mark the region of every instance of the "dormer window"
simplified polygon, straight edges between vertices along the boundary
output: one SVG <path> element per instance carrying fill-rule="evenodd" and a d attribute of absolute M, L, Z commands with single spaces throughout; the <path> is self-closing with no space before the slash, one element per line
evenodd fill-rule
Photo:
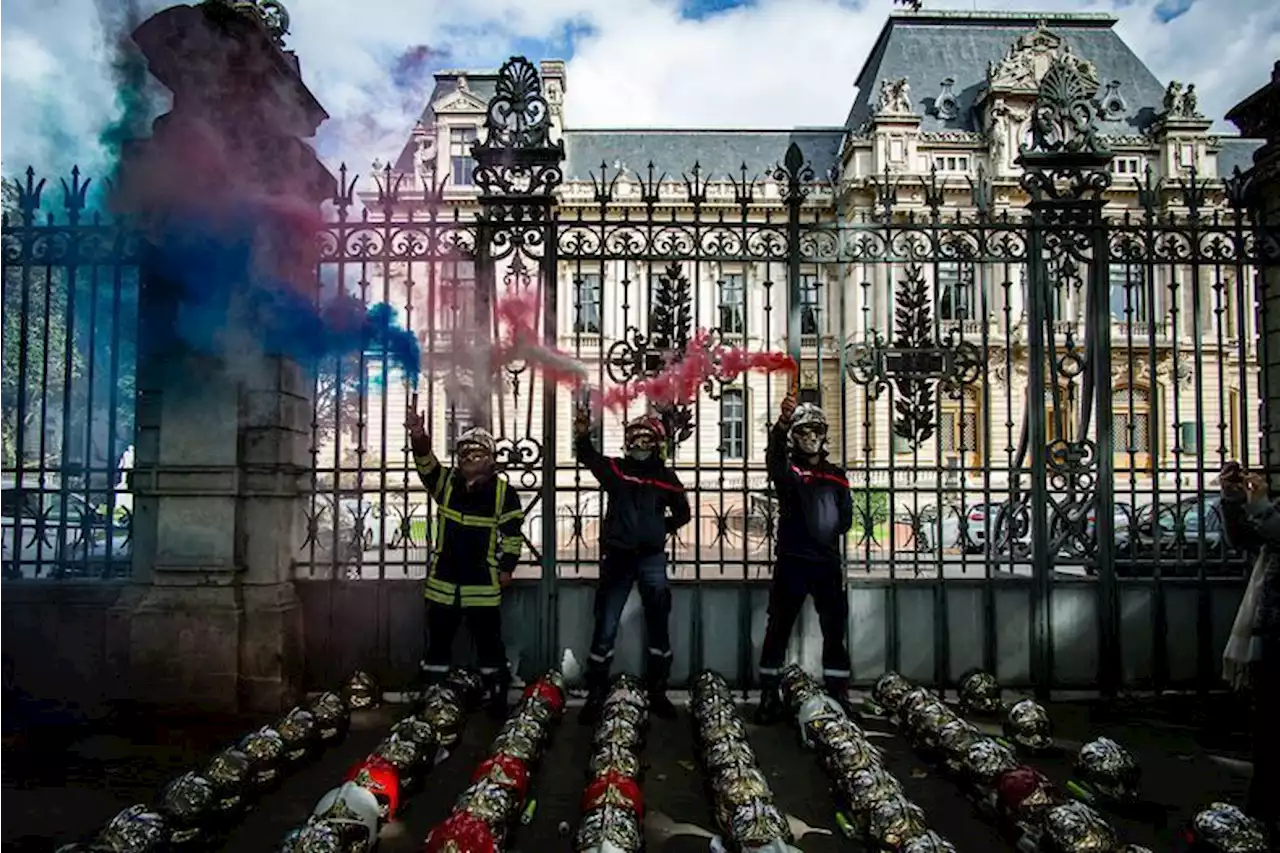
<path fill-rule="evenodd" d="M 477 138 L 477 129 L 473 127 L 453 128 L 449 130 L 450 142 L 450 181 L 452 185 L 469 187 L 474 185 L 474 161 L 471 156 L 471 145 Z"/>
<path fill-rule="evenodd" d="M 1110 170 L 1114 175 L 1121 176 L 1136 177 L 1140 176 L 1143 170 L 1142 158 L 1138 156 L 1118 156 L 1112 159 L 1110 166 Z"/>
<path fill-rule="evenodd" d="M 933 159 L 933 164 L 937 171 L 942 172 L 968 172 L 970 168 L 970 159 L 968 155 L 949 155 L 935 155 Z"/>

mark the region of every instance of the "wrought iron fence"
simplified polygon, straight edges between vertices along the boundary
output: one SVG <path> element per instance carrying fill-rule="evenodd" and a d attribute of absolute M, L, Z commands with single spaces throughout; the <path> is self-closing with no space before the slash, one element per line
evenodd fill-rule
<path fill-rule="evenodd" d="M 128 228 L 85 210 L 91 184 L 76 170 L 60 181 L 61 199 L 50 203 L 48 184 L 29 168 L 24 178 L 4 183 L 3 260 L 3 478 L 0 505 L 3 516 L 3 578 L 112 578 L 127 575 L 131 557 L 132 499 L 125 480 L 132 456 L 138 277 L 138 242 Z"/>

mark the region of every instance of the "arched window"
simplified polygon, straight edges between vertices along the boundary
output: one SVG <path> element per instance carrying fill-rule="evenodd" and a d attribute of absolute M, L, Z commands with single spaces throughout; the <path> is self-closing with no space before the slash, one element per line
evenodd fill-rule
<path fill-rule="evenodd" d="M 1152 396 L 1149 388 L 1142 386 L 1119 387 L 1113 391 L 1112 410 L 1113 449 L 1117 467 L 1150 468 L 1153 430 L 1153 415 Z"/>

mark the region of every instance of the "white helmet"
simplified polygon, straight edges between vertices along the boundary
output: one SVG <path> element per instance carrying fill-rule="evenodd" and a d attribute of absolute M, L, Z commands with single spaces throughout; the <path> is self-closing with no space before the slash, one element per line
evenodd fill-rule
<path fill-rule="evenodd" d="M 806 746 L 813 746 L 808 731 L 808 724 L 820 718 L 842 718 L 846 716 L 844 710 L 836 700 L 827 694 L 817 694 L 804 701 L 799 708 L 797 715 L 797 720 Z"/>
<path fill-rule="evenodd" d="M 491 455 L 496 454 L 496 441 L 491 433 L 481 427 L 474 427 L 464 431 L 457 439 L 456 446 L 459 450 L 467 444 L 478 445 Z"/>
<path fill-rule="evenodd" d="M 317 803 L 311 817 L 311 821 L 322 821 L 338 829 L 346 840 L 354 836 L 365 843 L 365 849 L 371 849 L 376 840 L 379 826 L 379 807 L 377 799 L 369 790 L 354 782 L 347 782 L 325 794 Z"/>

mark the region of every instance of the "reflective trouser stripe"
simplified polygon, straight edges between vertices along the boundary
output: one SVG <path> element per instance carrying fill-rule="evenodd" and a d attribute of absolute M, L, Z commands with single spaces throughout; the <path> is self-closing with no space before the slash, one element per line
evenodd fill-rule
<path fill-rule="evenodd" d="M 648 648 L 648 652 L 651 656 L 669 658 L 673 656 L 672 650 L 668 649 L 660 649 L 652 647 Z"/>
<path fill-rule="evenodd" d="M 829 678 L 849 678 L 851 675 L 851 671 L 847 670 L 823 669 L 823 676 Z"/>
<path fill-rule="evenodd" d="M 614 652 L 610 651 L 603 655 L 593 651 L 588 656 L 589 661 L 597 663 L 605 663 L 611 660 L 614 656 Z"/>
<path fill-rule="evenodd" d="M 429 664 L 424 661 L 420 665 L 420 669 L 425 672 L 436 673 L 448 673 L 450 669 L 450 666 L 446 664 Z"/>
<path fill-rule="evenodd" d="M 764 676 L 775 676 L 780 674 L 780 669 L 776 668 L 770 668 L 762 667 L 759 669 L 759 673 Z"/>

